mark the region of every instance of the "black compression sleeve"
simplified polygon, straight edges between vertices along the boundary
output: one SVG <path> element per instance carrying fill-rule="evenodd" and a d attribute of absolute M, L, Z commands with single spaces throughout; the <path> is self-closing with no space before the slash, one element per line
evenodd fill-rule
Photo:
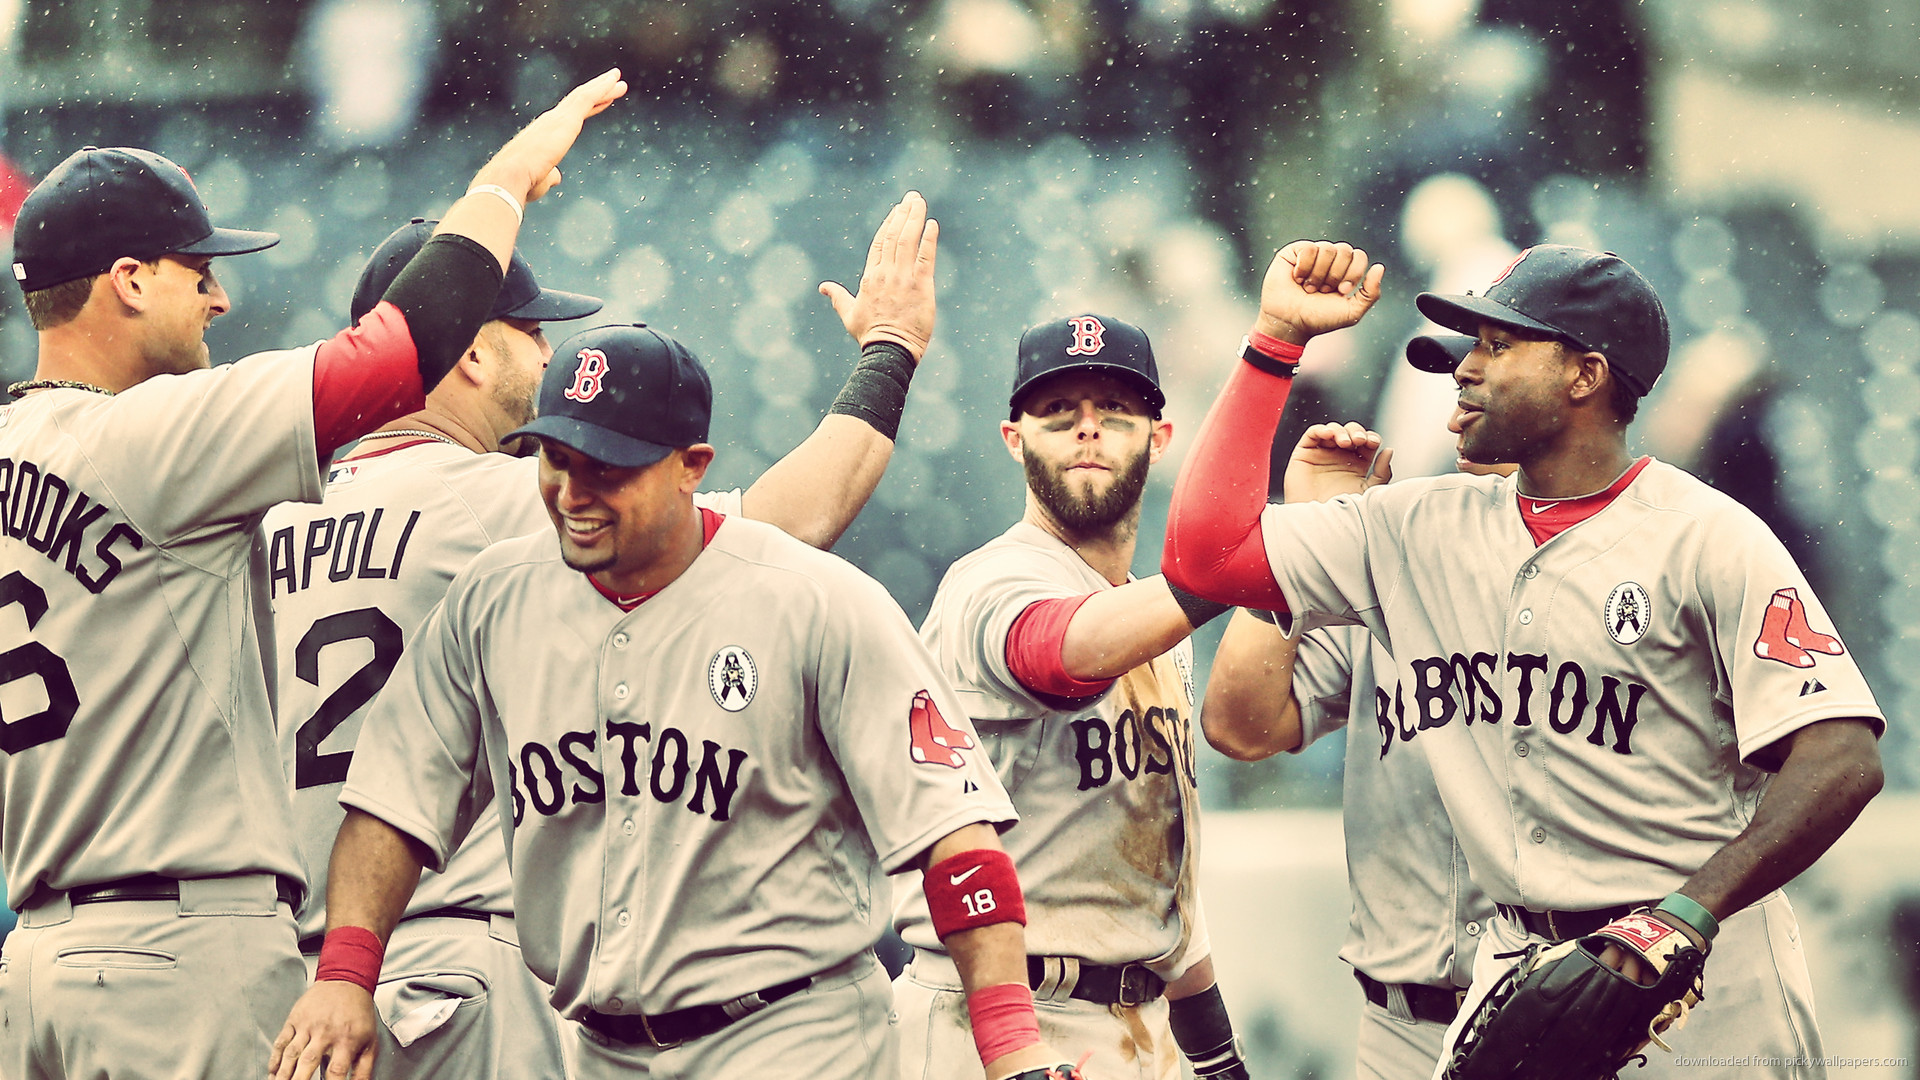
<path fill-rule="evenodd" d="M 904 347 L 889 341 L 877 341 L 864 346 L 859 362 L 828 412 L 851 415 L 866 422 L 890 440 L 896 438 L 909 384 L 916 367 L 911 355 Z"/>
<path fill-rule="evenodd" d="M 1168 581 L 1168 587 L 1173 597 L 1192 627 L 1196 630 L 1219 615 L 1231 609 L 1231 605 L 1205 599 L 1188 592 Z"/>
<path fill-rule="evenodd" d="M 391 284 L 382 298 L 403 312 L 416 350 L 423 390 L 430 393 L 465 352 L 490 314 L 504 276 L 496 257 L 479 243 L 460 234 L 434 234 Z"/>

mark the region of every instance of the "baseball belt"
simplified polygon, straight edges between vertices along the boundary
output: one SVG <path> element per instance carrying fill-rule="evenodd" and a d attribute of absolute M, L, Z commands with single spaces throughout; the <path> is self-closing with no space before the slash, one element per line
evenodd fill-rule
<path fill-rule="evenodd" d="M 1378 1007 L 1392 1011 L 1390 1002 L 1396 989 L 1403 997 L 1409 1014 L 1416 1020 L 1432 1023 L 1451 1024 L 1456 1017 L 1465 991 L 1453 988 L 1419 984 L 1385 984 L 1356 969 L 1353 973 L 1360 984 L 1367 1001 Z"/>
<path fill-rule="evenodd" d="M 180 880 L 152 873 L 66 890 L 68 904 L 75 905 L 119 901 L 178 901 L 181 895 Z M 286 877 L 276 875 L 276 899 L 293 907 L 301 891 L 298 884 Z M 27 906 L 34 906 L 53 898 L 58 893 L 42 885 L 29 900 Z"/>
<path fill-rule="evenodd" d="M 1556 943 L 1591 934 L 1608 924 L 1638 909 L 1651 906 L 1655 901 L 1651 900 L 1584 911 L 1537 911 L 1500 904 L 1494 905 L 1499 914 L 1511 922 L 1525 929 L 1531 935 L 1548 939 Z"/>
<path fill-rule="evenodd" d="M 813 977 L 801 977 L 719 1004 L 695 1006 L 652 1016 L 641 1014 L 612 1014 L 590 1011 L 579 1019 L 582 1025 L 610 1039 L 631 1045 L 645 1045 L 660 1049 L 668 1049 L 712 1034 L 808 987 Z"/>
<path fill-rule="evenodd" d="M 1135 962 L 1119 965 L 1100 965 L 1069 957 L 1031 956 L 1027 958 L 1029 987 L 1041 999 L 1054 999 L 1063 984 L 1071 986 L 1065 996 L 1104 1005 L 1138 1006 L 1157 999 L 1164 993 L 1166 982 L 1142 963 Z"/>
<path fill-rule="evenodd" d="M 442 907 L 402 917 L 398 923 L 406 923 L 424 919 L 441 919 L 450 918 L 489 923 L 498 918 L 494 914 L 476 909 L 460 907 Z M 303 937 L 298 944 L 302 954 L 317 955 L 324 942 L 324 932 Z"/>

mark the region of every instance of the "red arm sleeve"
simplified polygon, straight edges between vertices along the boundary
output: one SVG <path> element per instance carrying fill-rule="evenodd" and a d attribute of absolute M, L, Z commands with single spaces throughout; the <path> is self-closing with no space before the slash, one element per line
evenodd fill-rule
<path fill-rule="evenodd" d="M 355 325 L 321 344 L 315 359 L 313 403 L 317 444 L 323 461 L 342 446 L 392 420 L 423 408 L 425 399 L 416 347 L 404 313 L 390 302 L 382 301 Z"/>
<path fill-rule="evenodd" d="M 1086 699 L 1102 695 L 1113 683 L 1113 679 L 1086 682 L 1074 678 L 1065 670 L 1063 654 L 1064 638 L 1073 616 L 1092 594 L 1039 601 L 1026 607 L 1010 628 L 1005 648 L 1009 670 L 1027 690 L 1044 699 Z"/>
<path fill-rule="evenodd" d="M 1293 379 L 1263 372 L 1242 361 L 1235 368 L 1199 430 L 1174 486 L 1161 568 L 1169 582 L 1193 594 L 1220 602 L 1278 611 L 1289 610 L 1267 558 L 1259 517 L 1267 504 L 1271 463 L 1270 450 Z"/>

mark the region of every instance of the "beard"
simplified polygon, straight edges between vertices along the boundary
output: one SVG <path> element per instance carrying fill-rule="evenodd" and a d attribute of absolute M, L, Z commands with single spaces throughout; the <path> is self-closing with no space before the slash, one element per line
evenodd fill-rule
<path fill-rule="evenodd" d="M 1043 508 L 1064 527 L 1078 534 L 1091 535 L 1106 531 L 1127 518 L 1137 507 L 1145 486 L 1150 456 L 1145 447 L 1116 470 L 1113 481 L 1104 492 L 1093 490 L 1080 494 L 1070 488 L 1064 478 L 1066 469 L 1042 462 L 1036 454 L 1025 455 L 1024 464 L 1028 485 Z"/>

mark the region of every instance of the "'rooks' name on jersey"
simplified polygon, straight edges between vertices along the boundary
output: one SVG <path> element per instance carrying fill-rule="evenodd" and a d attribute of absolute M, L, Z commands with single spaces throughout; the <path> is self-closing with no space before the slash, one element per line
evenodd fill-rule
<path fill-rule="evenodd" d="M 124 567 L 113 547 L 119 542 L 136 551 L 145 547 L 145 539 L 130 525 L 122 521 L 101 522 L 110 509 L 55 473 L 43 471 L 36 462 L 0 457 L 0 525 L 8 537 L 21 540 L 70 574 L 91 593 L 99 595 Z M 97 569 L 86 564 L 82 551 L 88 549 L 99 564 Z M 93 544 L 87 546 L 88 532 L 99 524 Z"/>
<path fill-rule="evenodd" d="M 1595 679 L 1577 663 L 1569 660 L 1556 665 L 1545 654 L 1509 654 L 1505 661 L 1517 707 L 1511 720 L 1515 727 L 1529 727 L 1541 722 L 1560 735 L 1574 735 L 1588 723 L 1588 709 L 1592 705 L 1592 721 L 1584 739 L 1595 747 L 1606 747 L 1610 734 L 1614 753 L 1631 754 L 1630 736 L 1638 722 L 1638 706 L 1649 687 L 1605 673 Z M 1391 697 L 1383 686 L 1375 689 L 1376 720 L 1381 738 L 1380 756 L 1384 758 L 1395 740 L 1411 741 L 1420 731 L 1443 727 L 1458 718 L 1464 723 L 1499 723 L 1507 705 L 1495 681 L 1498 658 L 1489 652 L 1417 659 L 1410 664 L 1415 678 L 1413 707 L 1409 710 L 1404 685 L 1396 686 Z M 1535 690 L 1546 690 L 1545 710 L 1538 709 Z"/>

